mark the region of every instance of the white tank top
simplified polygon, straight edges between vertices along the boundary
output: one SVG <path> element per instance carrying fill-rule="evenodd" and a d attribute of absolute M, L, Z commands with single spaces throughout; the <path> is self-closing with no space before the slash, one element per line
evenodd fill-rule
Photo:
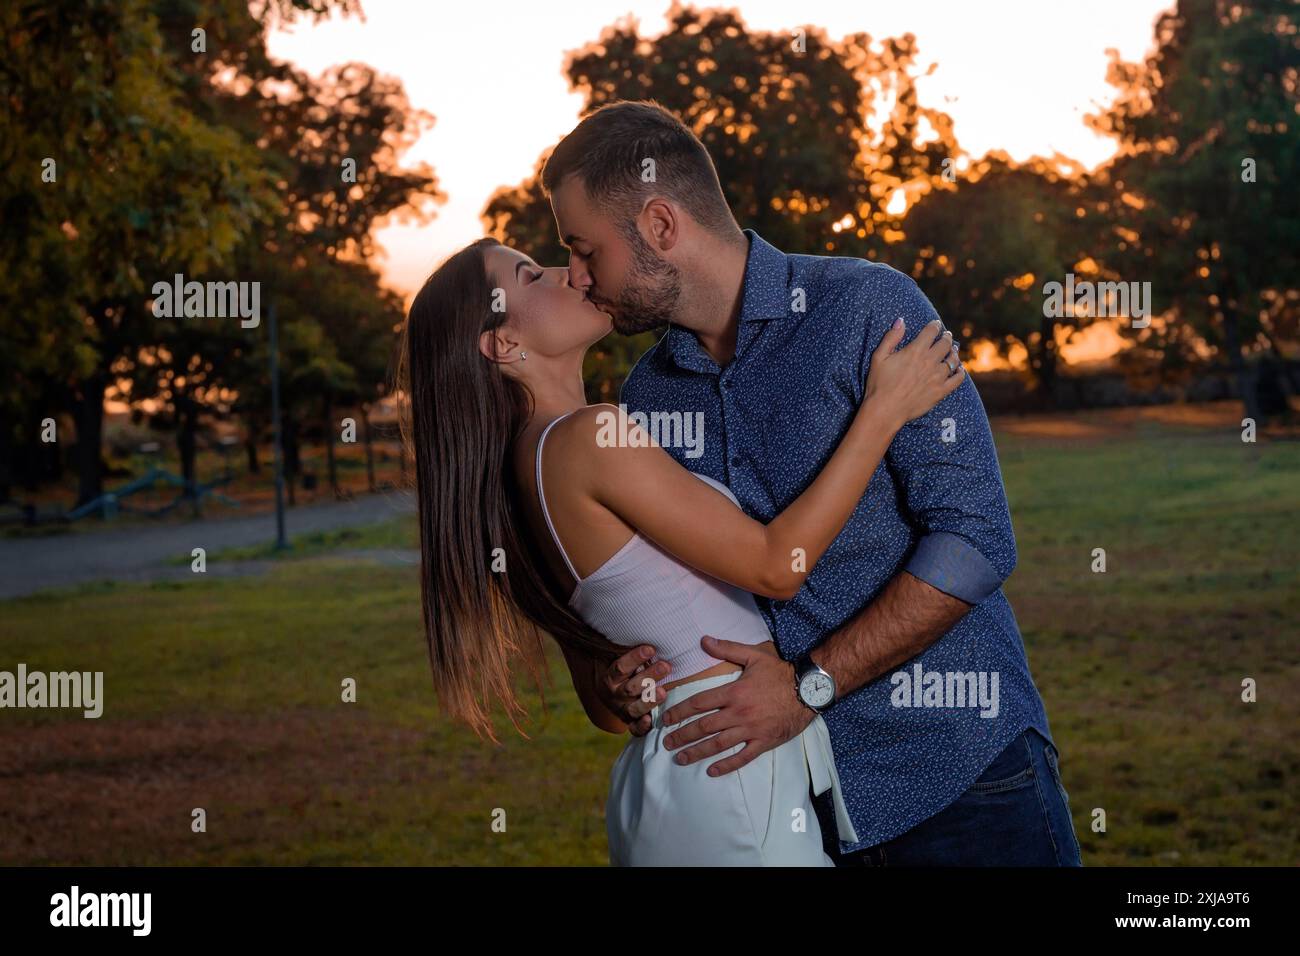
<path fill-rule="evenodd" d="M 716 579 L 683 563 L 635 531 L 627 543 L 589 576 L 581 579 L 570 561 L 551 520 L 544 496 L 542 476 L 542 447 L 549 431 L 564 415 L 548 424 L 539 438 L 536 455 L 536 482 L 542 514 L 563 560 L 577 584 L 567 604 L 586 623 L 620 646 L 654 645 L 658 651 L 651 661 L 667 660 L 672 668 L 666 681 L 681 680 L 720 662 L 701 648 L 700 639 L 705 635 L 742 644 L 759 644 L 773 639 L 751 593 Z M 714 486 L 739 508 L 739 502 L 724 484 L 694 472 L 694 476 Z"/>

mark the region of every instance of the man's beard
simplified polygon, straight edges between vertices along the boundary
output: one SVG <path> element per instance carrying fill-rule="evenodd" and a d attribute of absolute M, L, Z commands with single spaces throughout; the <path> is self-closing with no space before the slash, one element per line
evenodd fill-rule
<path fill-rule="evenodd" d="M 658 257 L 634 227 L 627 235 L 632 249 L 631 266 L 620 299 L 608 302 L 613 328 L 621 334 L 630 336 L 666 325 L 674 318 L 681 293 L 681 273 L 675 266 Z M 603 300 L 596 300 L 597 306 L 601 305 Z"/>

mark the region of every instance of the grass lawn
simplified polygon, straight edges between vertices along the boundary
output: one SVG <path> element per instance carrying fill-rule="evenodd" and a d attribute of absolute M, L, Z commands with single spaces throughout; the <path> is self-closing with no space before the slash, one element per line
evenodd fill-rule
<path fill-rule="evenodd" d="M 209 561 L 287 560 L 327 554 L 342 550 L 348 551 L 392 549 L 415 550 L 419 548 L 418 527 L 413 519 L 400 518 L 373 525 L 314 532 L 293 536 L 290 540 L 290 548 L 283 551 L 277 550 L 273 542 L 250 546 L 222 549 L 207 557 Z M 190 565 L 193 559 L 189 555 L 181 554 L 168 562 L 173 565 Z"/>
<path fill-rule="evenodd" d="M 603 808 L 609 768 L 624 741 L 588 725 L 557 652 L 550 653 L 554 683 L 544 715 L 533 696 L 531 739 L 521 739 L 499 720 L 501 745 L 482 743 L 441 716 L 432 697 L 413 570 L 357 558 L 357 548 L 411 546 L 411 527 L 383 526 L 356 537 L 306 542 L 262 576 L 85 588 L 0 603 L 0 670 L 104 670 L 105 713 L 98 721 L 56 710 L 0 710 L 0 864 L 605 864 Z M 1019 567 L 1007 586 L 1058 744 L 1086 864 L 1295 864 L 1300 850 L 1300 534 L 1300 442 L 1241 443 L 1238 431 L 1119 412 L 995 423 L 1019 546 Z M 340 702 L 341 681 L 356 679 L 357 703 Z M 1241 702 L 1244 678 L 1257 682 L 1258 703 Z M 193 809 L 206 810 L 207 833 L 191 832 Z M 1091 572 L 1095 548 L 1106 549 L 1106 573 Z M 1096 808 L 1105 811 L 1105 834 L 1091 829 Z M 505 812 L 506 833 L 492 831 L 496 810 Z M 260 555 L 213 555 L 211 561 Z"/>

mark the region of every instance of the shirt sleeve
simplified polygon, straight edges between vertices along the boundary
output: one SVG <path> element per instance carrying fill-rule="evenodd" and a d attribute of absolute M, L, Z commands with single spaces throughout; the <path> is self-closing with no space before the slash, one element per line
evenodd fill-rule
<path fill-rule="evenodd" d="M 1017 558 L 1008 504 L 990 426 L 975 385 L 968 374 L 960 386 L 927 414 L 904 425 L 886 452 L 886 464 L 897 483 L 910 520 L 922 534 L 904 569 L 934 587 L 969 604 L 979 604 L 997 590 L 1013 571 Z M 904 346 L 939 315 L 915 282 L 903 273 L 887 267 L 863 285 L 861 307 L 868 319 L 859 383 L 864 392 L 872 353 L 896 318 L 902 317 L 906 326 Z"/>

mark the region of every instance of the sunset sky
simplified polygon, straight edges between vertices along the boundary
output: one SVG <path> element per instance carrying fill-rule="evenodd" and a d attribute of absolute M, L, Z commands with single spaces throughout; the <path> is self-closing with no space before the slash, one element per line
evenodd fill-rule
<path fill-rule="evenodd" d="M 570 4 L 495 0 L 491 3 L 435 3 L 364 0 L 365 21 L 337 17 L 314 26 L 303 23 L 271 35 L 270 52 L 313 73 L 350 60 L 362 61 L 401 79 L 412 104 L 435 115 L 436 121 L 404 159 L 431 163 L 449 199 L 427 226 L 391 225 L 376 233 L 385 254 L 379 265 L 388 284 L 409 297 L 440 259 L 484 232 L 479 216 L 494 189 L 526 179 L 540 154 L 576 124 L 584 98 L 569 89 L 561 71 L 565 53 L 598 38 L 602 28 L 629 14 L 639 22 L 643 36 L 666 29 L 667 0 L 601 0 Z M 999 147 L 1018 160 L 1059 151 L 1093 167 L 1113 153 L 1113 143 L 1088 131 L 1081 117 L 1109 100 L 1113 89 L 1105 83 L 1107 48 L 1116 48 L 1125 60 L 1141 60 L 1151 48 L 1153 23 L 1171 0 L 1092 0 L 1083 4 L 1035 0 L 911 0 L 895 3 L 802 0 L 798 3 L 746 0 L 737 6 L 752 29 L 790 32 L 807 23 L 823 27 L 833 39 L 864 30 L 875 38 L 916 34 L 922 70 L 937 61 L 937 70 L 917 83 L 922 103 L 950 113 L 960 145 L 974 157 Z"/>

